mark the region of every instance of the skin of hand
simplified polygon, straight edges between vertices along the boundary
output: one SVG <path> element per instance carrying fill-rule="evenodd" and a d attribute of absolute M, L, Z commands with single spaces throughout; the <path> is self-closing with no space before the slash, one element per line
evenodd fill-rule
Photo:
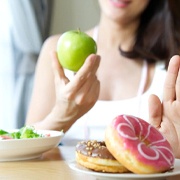
<path fill-rule="evenodd" d="M 155 127 L 164 135 L 171 145 L 175 156 L 176 158 L 180 158 L 180 56 L 176 55 L 175 55 L 170 60 L 164 85 L 163 98 L 161 103 L 160 99 L 157 96 L 153 95 L 150 96 L 149 101 L 149 119 L 151 124 Z"/>
<path fill-rule="evenodd" d="M 79 118 L 82 116 L 91 109 L 97 100 L 98 100 L 100 88 L 100 83 L 98 79 L 97 80 L 96 72 L 99 66 L 100 62 L 100 56 L 98 55 L 92 54 L 88 57 L 87 58 L 84 64 L 80 69 L 75 75 L 73 79 L 70 81 L 65 75 L 64 71 L 57 58 L 57 56 L 56 52 L 52 52 L 52 56 L 53 64 L 52 62 L 53 71 L 55 79 L 55 83 L 56 101 L 55 106 L 53 112 L 59 114 L 60 111 L 59 120 L 61 123 L 68 124 L 62 130 L 67 131 L 72 124 Z"/>

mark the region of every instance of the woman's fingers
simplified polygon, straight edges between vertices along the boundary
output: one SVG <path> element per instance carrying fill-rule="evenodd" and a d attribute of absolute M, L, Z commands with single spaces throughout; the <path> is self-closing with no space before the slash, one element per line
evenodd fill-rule
<path fill-rule="evenodd" d="M 176 100 L 180 102 L 180 56 L 178 56 L 177 59 L 177 64 L 178 68 L 177 66 L 178 70 L 177 68 L 178 74 L 176 81 Z"/>
<path fill-rule="evenodd" d="M 73 83 L 69 83 L 68 86 L 68 90 L 71 91 L 77 92 L 85 83 L 87 83 L 88 79 L 90 76 L 94 76 L 95 75 L 97 70 L 99 66 L 100 60 L 100 56 L 92 54 L 92 55 L 89 56 L 86 60 L 84 64 L 76 74 L 73 80 Z"/>
<path fill-rule="evenodd" d="M 152 124 L 155 128 L 159 128 L 161 127 L 162 115 L 162 105 L 159 98 L 155 95 L 151 94 L 153 95 L 150 95 L 149 100 L 149 120 L 150 124 Z"/>
<path fill-rule="evenodd" d="M 169 63 L 167 74 L 165 81 L 164 86 L 163 101 L 173 101 L 177 98 L 179 101 L 180 99 L 180 75 L 179 71 L 180 63 L 180 57 L 177 55 L 172 57 Z"/>
<path fill-rule="evenodd" d="M 78 94 L 76 97 L 76 103 L 80 105 L 81 103 L 81 105 L 88 102 L 90 104 L 95 103 L 93 102 L 97 101 L 99 94 L 100 87 L 100 83 L 96 76 L 95 75 L 89 78 L 88 79 L 86 83 L 79 89 Z"/>
<path fill-rule="evenodd" d="M 99 83 L 96 76 L 96 72 L 99 66 L 100 60 L 100 56 L 93 54 L 90 55 L 86 60 L 84 64 L 76 74 L 72 80 L 73 81 L 69 81 L 69 80 L 65 75 L 63 68 L 60 64 L 58 60 L 56 52 L 52 52 L 51 57 L 52 55 L 53 64 L 52 62 L 53 68 L 53 72 L 54 72 L 57 95 L 60 91 L 61 93 L 61 97 L 63 93 L 64 100 L 65 99 L 69 101 L 70 100 L 75 100 L 77 104 L 87 103 L 91 101 L 94 97 L 93 93 L 90 101 L 88 98 L 90 93 L 91 86 L 93 86 L 95 90 L 95 91 L 99 91 L 99 87 L 93 84 L 99 84 Z"/>
<path fill-rule="evenodd" d="M 57 82 L 61 80 L 62 83 L 67 84 L 69 82 L 68 78 L 65 77 L 67 76 L 65 76 L 63 68 L 60 64 L 57 57 L 57 53 L 54 51 L 52 53 L 51 51 L 52 63 L 53 72 L 55 77 L 55 81 Z"/>

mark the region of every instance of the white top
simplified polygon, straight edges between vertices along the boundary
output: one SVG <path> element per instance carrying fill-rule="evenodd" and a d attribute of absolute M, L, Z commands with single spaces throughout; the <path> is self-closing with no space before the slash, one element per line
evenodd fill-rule
<path fill-rule="evenodd" d="M 164 65 L 156 62 L 154 78 L 150 87 L 146 92 L 142 94 L 143 91 L 147 73 L 147 65 L 148 64 L 144 63 L 142 71 L 142 75 L 137 96 L 133 98 L 122 100 L 118 100 L 108 101 L 98 100 L 91 110 L 86 114 L 74 123 L 70 129 L 66 133 L 63 139 L 62 144 L 67 144 L 76 145 L 78 141 L 90 139 L 100 140 L 104 140 L 104 132 L 107 125 L 117 116 L 121 114 L 127 114 L 136 116 L 148 121 L 148 99 L 150 94 L 156 94 L 162 100 L 163 85 L 164 83 L 166 70 L 164 69 Z M 73 77 L 73 73 L 65 70 L 66 74 L 70 79 Z"/>

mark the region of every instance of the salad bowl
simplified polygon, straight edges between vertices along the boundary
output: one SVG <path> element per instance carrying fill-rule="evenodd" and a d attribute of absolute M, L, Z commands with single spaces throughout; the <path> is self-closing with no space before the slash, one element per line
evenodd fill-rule
<path fill-rule="evenodd" d="M 38 130 L 37 129 L 36 134 L 39 134 L 39 137 L 35 137 L 31 138 L 26 137 L 17 139 L 13 138 L 12 139 L 10 138 L 5 139 L 1 138 L 0 141 L 0 161 L 15 161 L 32 159 L 40 157 L 42 154 L 43 153 L 53 148 L 58 146 L 64 134 L 62 131 L 44 130 Z M 11 132 L 15 133 L 19 131 L 20 130 L 11 130 L 7 132 Z"/>

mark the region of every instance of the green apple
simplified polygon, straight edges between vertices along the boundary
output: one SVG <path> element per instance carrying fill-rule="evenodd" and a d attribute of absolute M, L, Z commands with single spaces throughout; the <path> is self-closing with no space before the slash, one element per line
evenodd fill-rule
<path fill-rule="evenodd" d="M 62 66 L 63 67 L 72 71 L 77 72 L 83 64 L 87 57 L 91 54 L 96 54 L 97 50 L 97 46 L 95 41 L 94 41 L 92 37 L 91 37 L 85 33 L 79 30 L 71 30 L 62 34 L 58 41 L 57 46 L 57 51 L 58 59 L 60 63 Z"/>

